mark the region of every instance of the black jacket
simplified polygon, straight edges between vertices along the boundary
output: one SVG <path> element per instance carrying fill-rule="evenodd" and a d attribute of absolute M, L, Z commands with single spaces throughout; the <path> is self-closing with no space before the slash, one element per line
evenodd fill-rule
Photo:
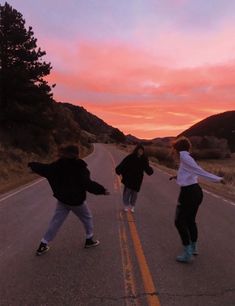
<path fill-rule="evenodd" d="M 118 175 L 122 175 L 122 183 L 127 187 L 138 192 L 140 189 L 143 180 L 144 172 L 145 172 L 149 175 L 153 175 L 153 168 L 149 166 L 149 162 L 147 157 L 146 156 L 138 157 L 137 154 L 132 153 L 125 158 L 124 159 L 116 168 L 116 172 Z"/>
<path fill-rule="evenodd" d="M 80 159 L 76 159 L 62 158 L 50 164 L 45 164 L 34 162 L 29 163 L 28 165 L 32 170 L 34 172 L 47 179 L 52 189 L 55 198 L 56 198 L 63 203 L 74 206 L 81 205 L 85 201 L 86 197 L 86 191 L 95 194 L 105 194 L 105 188 L 101 185 L 95 182 L 90 179 L 90 173 L 85 162 Z"/>

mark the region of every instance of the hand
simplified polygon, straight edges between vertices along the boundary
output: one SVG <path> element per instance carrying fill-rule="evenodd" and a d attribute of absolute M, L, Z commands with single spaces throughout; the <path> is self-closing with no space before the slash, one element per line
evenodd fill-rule
<path fill-rule="evenodd" d="M 221 183 L 224 185 L 226 184 L 225 179 L 224 181 L 224 177 L 220 182 Z"/>
<path fill-rule="evenodd" d="M 35 162 L 30 162 L 26 165 L 30 168 L 32 168 L 35 164 Z"/>
<path fill-rule="evenodd" d="M 170 181 L 174 179 L 177 179 L 177 176 L 171 176 L 169 179 Z"/>

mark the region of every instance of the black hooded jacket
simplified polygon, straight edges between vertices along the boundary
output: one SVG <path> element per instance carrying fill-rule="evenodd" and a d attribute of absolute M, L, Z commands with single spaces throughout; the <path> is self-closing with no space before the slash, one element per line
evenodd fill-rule
<path fill-rule="evenodd" d="M 86 198 L 86 191 L 95 194 L 105 194 L 105 188 L 101 185 L 94 181 L 90 180 L 90 173 L 87 167 L 87 165 L 83 160 L 74 158 L 62 158 L 50 164 L 45 164 L 34 162 L 29 163 L 28 165 L 32 170 L 34 172 L 47 179 L 52 189 L 55 198 L 56 198 L 63 203 L 73 206 L 82 205 Z"/>
<path fill-rule="evenodd" d="M 116 172 L 118 175 L 122 175 L 122 182 L 126 187 L 136 191 L 138 192 L 140 189 L 143 180 L 144 172 L 149 175 L 153 175 L 153 168 L 149 166 L 149 162 L 147 157 L 144 155 L 140 157 L 139 158 L 135 152 L 133 152 L 133 153 L 127 156 L 116 168 Z"/>

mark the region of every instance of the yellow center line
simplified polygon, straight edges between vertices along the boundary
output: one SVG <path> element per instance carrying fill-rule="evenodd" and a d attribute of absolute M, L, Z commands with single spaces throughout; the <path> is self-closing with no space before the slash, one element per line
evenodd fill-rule
<path fill-rule="evenodd" d="M 156 295 L 156 290 L 146 259 L 140 239 L 138 233 L 133 216 L 130 212 L 128 212 L 127 217 L 128 222 L 132 239 L 133 241 L 136 254 L 140 269 L 145 290 L 146 290 L 148 303 L 151 306 L 160 306 L 160 302 L 158 297 Z"/>
<path fill-rule="evenodd" d="M 128 306 L 139 306 L 139 303 L 136 297 L 136 286 L 134 277 L 133 266 L 131 260 L 130 252 L 127 237 L 126 231 L 122 214 L 118 210 L 118 214 L 117 218 L 122 222 L 119 222 L 119 229 L 118 227 L 119 235 L 119 239 L 121 254 L 124 281 L 125 297 L 125 305 Z M 113 183 L 114 190 L 115 192 L 119 192 L 119 183 L 116 177 Z M 115 176 L 115 172 L 113 168 L 113 173 Z"/>
<path fill-rule="evenodd" d="M 136 287 L 134 277 L 133 268 L 130 255 L 125 228 L 122 223 L 119 227 L 119 234 L 121 253 L 123 270 L 124 278 L 124 283 L 126 296 L 126 300 L 125 301 L 127 306 L 137 306 L 139 305 L 138 300 L 134 297 L 136 297 Z"/>
<path fill-rule="evenodd" d="M 156 289 L 147 262 L 139 236 L 133 215 L 129 212 L 125 215 L 127 215 L 127 219 L 129 226 L 131 237 L 133 241 L 135 251 L 141 274 L 146 295 L 147 295 L 147 301 L 149 306 L 160 306 L 160 301 L 156 294 Z M 126 235 L 124 226 L 122 224 L 122 230 L 120 230 L 120 235 L 121 249 L 123 253 L 123 247 L 122 242 L 124 242 L 125 249 L 126 247 L 129 253 L 127 245 Z M 118 188 L 121 193 L 121 182 L 119 176 L 114 184 L 116 190 L 118 186 Z M 129 259 L 128 260 L 128 265 L 123 259 L 124 265 L 124 270 L 126 269 L 133 273 L 129 267 L 131 266 L 131 262 L 129 262 L 130 256 L 128 255 Z M 109 154 L 112 161 L 114 168 L 115 166 L 115 162 L 113 157 L 111 153 L 107 151 Z M 134 281 L 134 277 L 132 274 L 131 279 L 132 284 L 135 288 Z M 121 218 L 122 220 L 122 214 L 120 214 Z"/>

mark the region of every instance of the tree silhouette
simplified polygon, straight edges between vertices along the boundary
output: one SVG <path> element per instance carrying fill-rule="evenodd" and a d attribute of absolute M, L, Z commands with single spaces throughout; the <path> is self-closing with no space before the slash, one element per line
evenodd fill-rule
<path fill-rule="evenodd" d="M 48 153 L 61 144 L 74 142 L 75 143 L 80 142 L 84 146 L 89 146 L 87 140 L 87 136 L 81 133 L 80 123 L 82 128 L 97 135 L 102 134 L 110 137 L 117 142 L 121 142 L 125 140 L 125 135 L 117 129 L 114 129 L 98 118 L 90 114 L 83 110 L 82 115 L 78 117 L 78 112 L 74 106 L 69 108 L 64 105 L 56 103 L 53 98 L 51 87 L 45 79 L 45 76 L 49 75 L 52 68 L 50 63 L 45 62 L 42 58 L 47 53 L 37 46 L 37 40 L 30 26 L 27 30 L 22 14 L 7 3 L 0 5 L 0 143 L 5 145 L 19 148 L 27 152 Z M 93 127 L 92 132 L 89 126 Z"/>
<path fill-rule="evenodd" d="M 37 47 L 37 40 L 34 36 L 31 26 L 26 30 L 25 21 L 21 13 L 14 9 L 6 2 L 4 5 L 0 5 L 0 66 L 1 88 L 1 94 L 0 105 L 1 109 L 0 122 L 9 122 L 10 120 L 23 119 L 21 116 L 25 117 L 27 110 L 32 118 L 32 110 L 35 115 L 43 109 L 52 99 L 51 87 L 44 79 L 50 72 L 52 68 L 50 63 L 47 63 L 41 59 L 47 53 Z"/>

